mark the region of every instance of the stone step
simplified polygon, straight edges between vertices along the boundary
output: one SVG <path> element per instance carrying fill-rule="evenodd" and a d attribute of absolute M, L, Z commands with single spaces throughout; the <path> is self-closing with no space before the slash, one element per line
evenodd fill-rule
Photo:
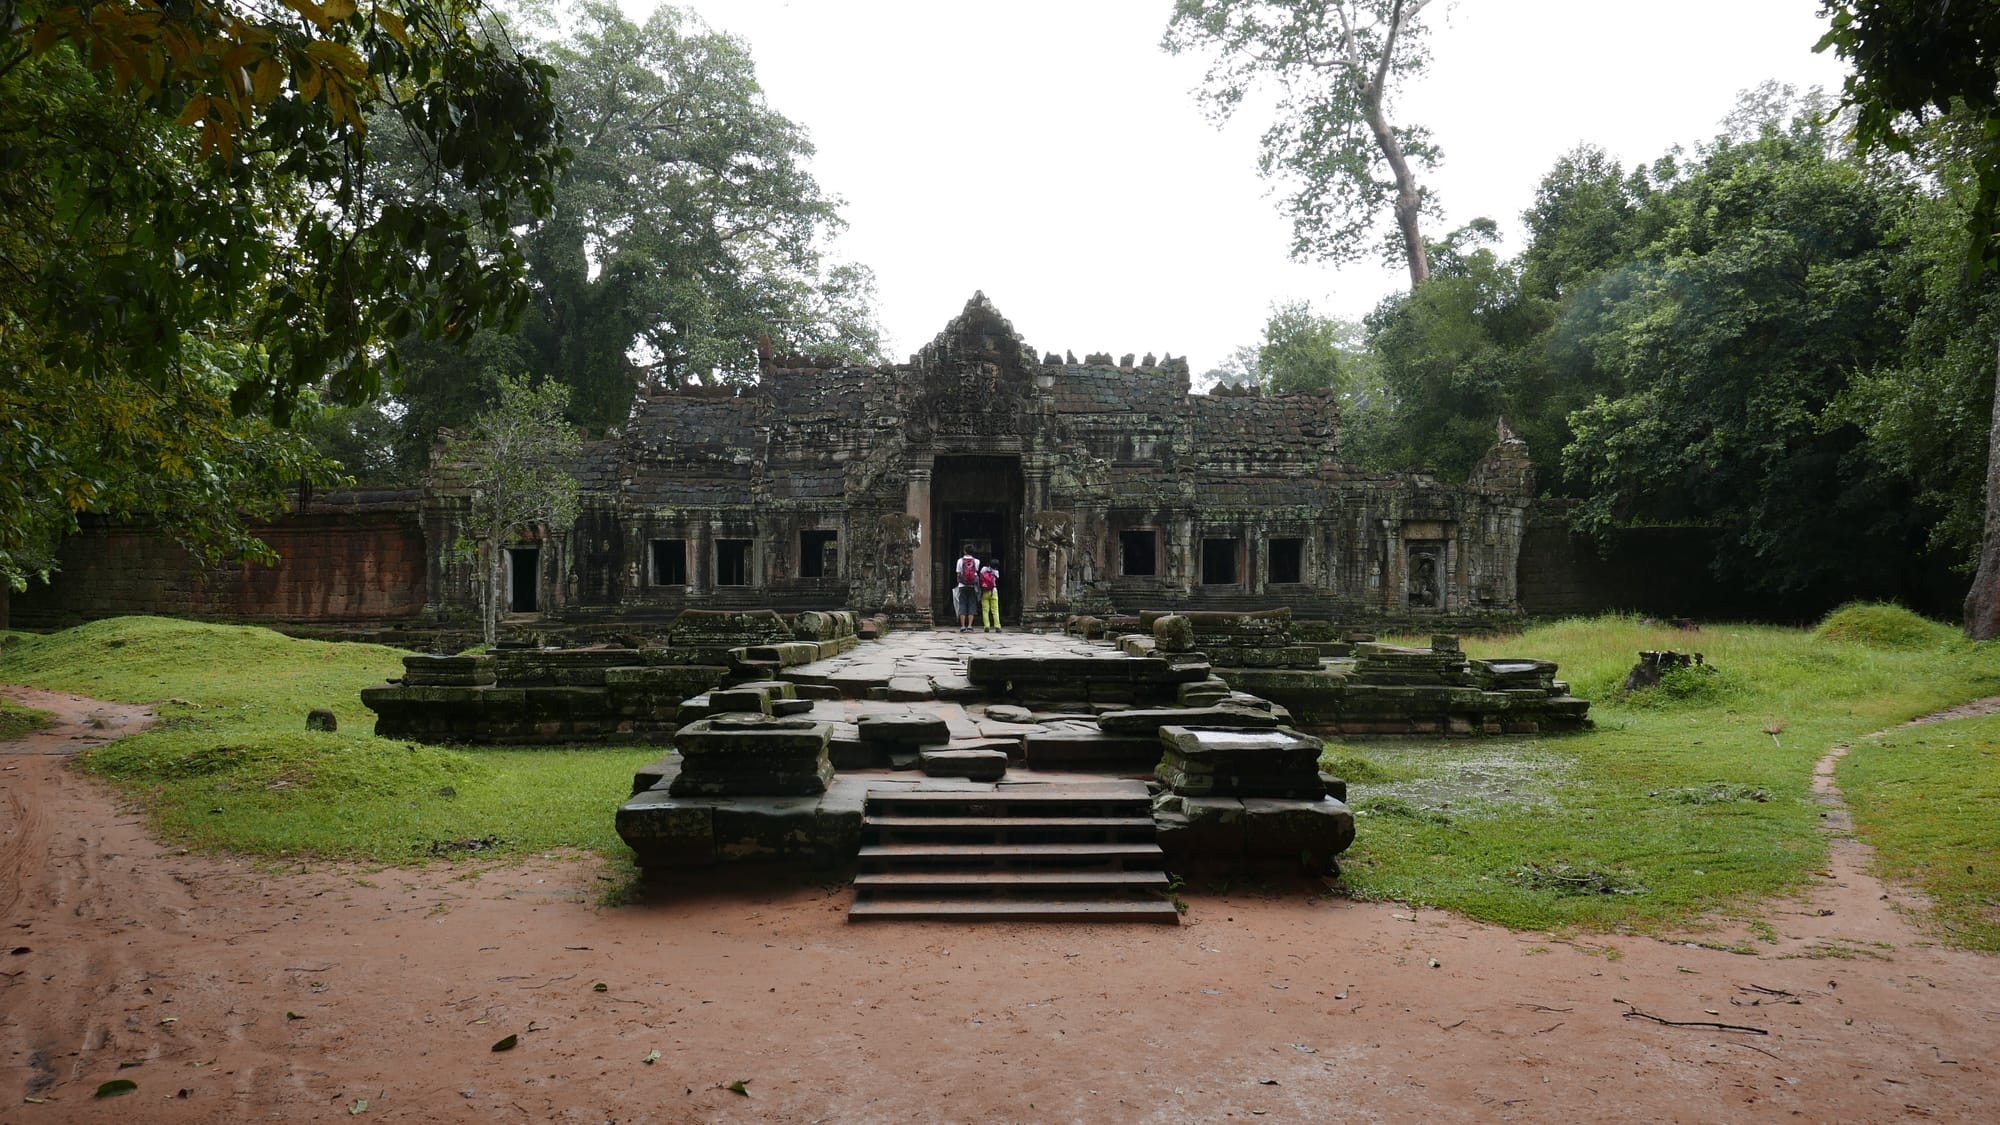
<path fill-rule="evenodd" d="M 1055 868 L 1087 864 L 1153 868 L 1161 863 L 1164 854 L 1156 843 L 996 843 L 962 842 L 946 843 L 864 844 L 856 855 L 862 865 L 933 864 L 989 864 L 997 867 L 1048 864 Z"/>
<path fill-rule="evenodd" d="M 1168 889 L 1170 879 L 1163 870 L 998 871 L 990 870 L 865 872 L 856 875 L 853 882 L 856 887 L 887 891 L 914 889 L 988 889 L 1030 887 Z"/>
<path fill-rule="evenodd" d="M 1025 791 L 1004 789 L 982 792 L 917 791 L 904 793 L 869 792 L 867 810 L 871 814 L 897 816 L 1000 816 L 1075 815 L 1149 817 L 1152 798 L 1142 789 L 1137 793 L 1119 791 L 1093 795 L 1058 796 L 1022 787 Z"/>
<path fill-rule="evenodd" d="M 910 899 L 882 900 L 858 898 L 850 909 L 849 920 L 930 920 L 953 921 L 993 920 L 1030 921 L 1145 921 L 1177 925 L 1180 914 L 1173 904 L 1162 899 L 1155 900 L 937 899 Z"/>
<path fill-rule="evenodd" d="M 982 833 L 998 831 L 1129 830 L 1150 832 L 1154 826 L 1151 816 L 1135 817 L 1100 816 L 943 816 L 923 817 L 866 815 L 863 828 L 890 830 L 930 830 L 951 829 Z"/>

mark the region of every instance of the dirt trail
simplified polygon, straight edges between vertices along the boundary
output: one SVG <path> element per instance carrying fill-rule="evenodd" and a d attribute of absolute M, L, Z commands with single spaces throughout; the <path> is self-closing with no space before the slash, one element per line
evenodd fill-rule
<path fill-rule="evenodd" d="M 1822 762 L 1833 861 L 1806 899 L 1769 905 L 1777 943 L 1754 941 L 1755 955 L 1633 937 L 1564 942 L 1395 905 L 1357 904 L 1312 892 L 1193 896 L 1183 927 L 846 924 L 844 888 L 687 880 L 642 906 L 598 910 L 596 861 L 564 856 L 505 866 L 442 865 L 410 872 L 337 867 L 282 874 L 163 848 L 102 787 L 65 766 L 72 748 L 144 721 L 137 711 L 9 688 L 6 694 L 62 716 L 65 725 L 0 748 L 0 1063 L 0 1122 L 381 1120 L 398 1121 L 1135 1121 L 1724 1120 L 2000 1120 L 2000 1010 L 1993 958 L 1933 947 L 1897 908 L 1911 901 L 1870 876 Z M 93 1101 L 97 1084 L 121 1076 L 139 1084 L 126 1098 Z M 1684 1026 L 1627 1017 L 1634 1009 Z"/>

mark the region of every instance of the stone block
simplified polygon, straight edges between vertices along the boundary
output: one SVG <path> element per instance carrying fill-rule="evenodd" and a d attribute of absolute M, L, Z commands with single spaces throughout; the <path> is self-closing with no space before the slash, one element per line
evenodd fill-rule
<path fill-rule="evenodd" d="M 1195 649 L 1195 624 L 1183 614 L 1165 614 L 1152 621 L 1151 629 L 1157 651 L 1164 653 L 1179 653 L 1190 652 Z"/>
<path fill-rule="evenodd" d="M 1243 799 L 1243 852 L 1247 858 L 1273 860 L 1273 866 L 1295 862 L 1305 874 L 1321 874 L 1331 870 L 1336 857 L 1350 847 L 1355 835 L 1354 817 L 1345 802 L 1327 796 L 1313 801 Z"/>
<path fill-rule="evenodd" d="M 771 713 L 769 692 L 762 688 L 724 688 L 712 689 L 707 695 L 709 712 L 713 715 L 749 713 L 767 715 Z"/>
<path fill-rule="evenodd" d="M 933 699 L 935 692 L 931 680 L 925 677 L 909 676 L 891 677 L 887 682 L 884 698 L 890 701 L 912 702 Z"/>
<path fill-rule="evenodd" d="M 827 724 L 801 719 L 773 719 L 752 715 L 718 715 L 683 726 L 675 735 L 675 746 L 686 756 L 713 753 L 748 752 L 752 749 L 803 756 L 823 752 L 829 735 Z"/>
<path fill-rule="evenodd" d="M 690 758 L 681 773 L 669 784 L 668 791 L 675 798 L 706 796 L 815 796 L 824 792 L 835 774 L 831 762 L 823 756 L 808 767 L 779 769 L 763 768 L 740 770 L 713 767 Z"/>
<path fill-rule="evenodd" d="M 715 851 L 718 860 L 733 861 L 782 858 L 808 858 L 814 855 L 819 831 L 818 801 L 816 797 L 734 797 L 716 800 L 711 808 Z"/>
<path fill-rule="evenodd" d="M 682 761 L 679 755 L 671 752 L 658 760 L 635 770 L 632 786 L 632 796 L 652 789 L 662 787 L 678 775 L 682 767 Z"/>
<path fill-rule="evenodd" d="M 927 776 L 950 777 L 994 781 L 1005 775 L 1009 759 L 1006 752 L 995 749 L 968 749 L 926 749 L 920 753 L 921 768 Z"/>
<path fill-rule="evenodd" d="M 475 686 L 495 683 L 494 657 L 489 654 L 455 655 L 414 654 L 402 658 L 405 670 L 404 683 L 411 686 Z"/>
<path fill-rule="evenodd" d="M 615 824 L 618 834 L 634 852 L 635 861 L 640 867 L 651 869 L 709 865 L 716 860 L 711 806 L 705 803 L 676 800 L 664 790 L 653 789 L 632 798 L 617 809 Z"/>
<path fill-rule="evenodd" d="M 1267 710 L 1227 700 L 1208 707 L 1185 709 L 1135 709 L 1102 714 L 1098 719 L 1099 726 L 1108 733 L 1157 735 L 1162 727 L 1175 726 L 1222 728 L 1243 727 L 1266 728 L 1279 726 L 1279 719 Z"/>
<path fill-rule="evenodd" d="M 687 609 L 676 618 L 670 630 L 669 643 L 674 646 L 696 646 L 770 644 L 790 641 L 794 632 L 774 610 L 743 611 Z"/>
<path fill-rule="evenodd" d="M 907 746 L 942 745 L 950 740 L 949 726 L 944 719 L 935 715 L 911 713 L 902 715 L 862 715 L 856 721 L 859 738 L 865 743 L 888 744 Z"/>

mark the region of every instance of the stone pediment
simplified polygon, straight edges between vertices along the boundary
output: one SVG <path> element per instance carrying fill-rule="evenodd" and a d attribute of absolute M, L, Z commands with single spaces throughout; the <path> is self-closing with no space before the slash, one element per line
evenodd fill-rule
<path fill-rule="evenodd" d="M 953 372 L 984 367 L 1018 378 L 1025 378 L 1037 362 L 1034 352 L 982 292 L 975 292 L 962 311 L 916 357 L 919 368 L 927 372 Z"/>

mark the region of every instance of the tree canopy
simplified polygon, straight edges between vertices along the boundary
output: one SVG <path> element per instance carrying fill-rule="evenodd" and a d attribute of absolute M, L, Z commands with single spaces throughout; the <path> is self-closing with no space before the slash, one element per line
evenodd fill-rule
<path fill-rule="evenodd" d="M 1883 147 L 1918 159 L 1951 189 L 1964 232 L 1958 256 L 1964 265 L 1958 291 L 1933 291 L 1943 302 L 1964 312 L 1990 350 L 1994 336 L 1991 286 L 1976 288 L 2000 261 L 2000 7 L 1990 3 L 1938 0 L 1821 0 L 1831 27 L 1815 49 L 1831 49 L 1854 67 L 1843 86 L 1844 104 L 1855 116 L 1857 141 L 1865 148 Z M 2000 637 L 2000 387 L 1984 395 L 1988 420 L 1982 535 L 1977 568 L 1965 605 L 1966 628 L 1975 640 Z M 1894 410 L 1872 428 L 1878 447 L 1892 456 L 1911 456 L 1928 444 L 1918 429 L 1897 424 Z M 1943 389 L 1938 376 L 1966 368 L 1962 351 L 1958 359 L 1904 366 L 1904 373 L 1919 377 L 1915 385 Z M 1891 387 L 1880 382 L 1874 390 L 1877 401 L 1909 403 L 1912 397 L 1883 396 Z"/>
<path fill-rule="evenodd" d="M 364 401 L 376 394 L 405 333 L 461 338 L 523 306 L 511 215 L 546 207 L 562 159 L 546 68 L 481 32 L 479 8 L 457 0 L 380 4 L 198 0 L 176 5 L 0 0 L 0 396 L 7 418 L 0 454 L 11 470 L 0 485 L 0 576 L 16 587 L 50 562 L 54 543 L 83 509 L 159 519 L 207 558 L 252 548 L 237 509 L 275 503 L 281 483 L 324 476 L 330 466 L 258 416 L 283 424 L 302 401 Z M 455 194 L 386 198 L 366 191 L 385 122 L 426 155 L 428 176 L 454 185 Z"/>
<path fill-rule="evenodd" d="M 1413 289 L 1430 275 L 1420 223 L 1428 201 L 1416 173 L 1442 156 L 1423 127 L 1394 124 L 1389 108 L 1395 84 L 1421 75 L 1429 61 L 1423 15 L 1432 0 L 1177 0 L 1162 46 L 1171 52 L 1214 52 L 1202 97 L 1218 119 L 1227 119 L 1260 85 L 1274 83 L 1279 97 L 1274 120 L 1263 136 L 1260 171 L 1293 187 L 1284 207 L 1294 227 L 1294 258 L 1350 261 L 1367 253 L 1384 209 L 1391 213 L 1398 229 L 1394 254 L 1406 263 Z"/>
<path fill-rule="evenodd" d="M 500 375 L 523 371 L 570 387 L 568 417 L 588 432 L 602 433 L 624 423 L 636 395 L 648 389 L 755 379 L 760 338 L 776 348 L 874 363 L 883 349 L 873 313 L 874 279 L 864 266 L 826 262 L 825 239 L 839 228 L 838 201 L 823 191 L 806 166 L 814 150 L 803 129 L 766 104 L 746 45 L 672 6 L 661 6 L 641 25 L 610 4 L 589 4 L 571 27 L 535 45 L 557 68 L 552 90 L 570 130 L 574 158 L 554 187 L 548 213 L 526 222 L 522 236 L 529 297 L 518 327 L 487 329 L 467 347 L 415 343 L 397 395 L 407 410 L 396 429 L 397 458 L 405 476 L 422 471 L 437 430 L 461 424 L 495 400 Z"/>

